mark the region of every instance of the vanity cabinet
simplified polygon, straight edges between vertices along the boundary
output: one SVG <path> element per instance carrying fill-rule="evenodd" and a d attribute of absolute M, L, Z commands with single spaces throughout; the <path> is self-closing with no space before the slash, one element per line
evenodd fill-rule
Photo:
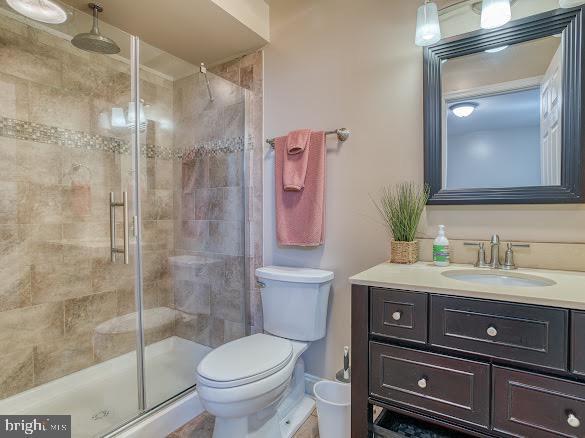
<path fill-rule="evenodd" d="M 585 312 L 580 312 L 574 311 L 572 314 L 572 346 L 571 369 L 575 373 L 585 377 Z"/>
<path fill-rule="evenodd" d="M 566 370 L 568 344 L 558 341 L 568 339 L 567 329 L 569 312 L 563 309 L 462 298 L 434 295 L 430 296 L 431 305 L 430 344 L 458 351 L 464 351 L 489 357 L 504 359 L 515 362 L 538 365 L 558 370 Z"/>
<path fill-rule="evenodd" d="M 373 422 L 372 405 L 382 406 L 389 412 L 410 416 L 472 436 L 487 437 L 585 437 L 585 312 L 546 306 L 454 296 L 446 294 L 367 286 L 354 284 L 352 288 L 352 346 L 353 350 L 352 395 L 352 437 L 373 436 L 373 430 L 380 430 Z"/>

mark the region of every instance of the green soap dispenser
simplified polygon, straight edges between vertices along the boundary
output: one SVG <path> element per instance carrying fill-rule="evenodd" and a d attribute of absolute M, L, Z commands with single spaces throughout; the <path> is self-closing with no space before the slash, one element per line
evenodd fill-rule
<path fill-rule="evenodd" d="M 449 242 L 445 235 L 445 225 L 439 225 L 439 231 L 433 245 L 433 261 L 436 266 L 444 267 L 448 266 L 450 262 L 449 251 Z"/>

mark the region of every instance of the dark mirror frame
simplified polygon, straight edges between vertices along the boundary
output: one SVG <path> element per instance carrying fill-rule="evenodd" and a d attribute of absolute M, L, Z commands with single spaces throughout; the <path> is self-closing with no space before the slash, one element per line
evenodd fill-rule
<path fill-rule="evenodd" d="M 585 203 L 585 179 L 584 175 L 585 149 L 584 140 L 585 114 L 581 108 L 585 101 L 585 71 L 582 64 L 585 53 L 584 6 L 570 9 L 559 9 L 512 22 L 493 30 L 481 30 L 447 39 L 424 49 L 424 178 L 431 192 L 428 204 L 434 205 L 489 204 L 542 204 Z M 442 93 L 441 60 L 463 56 L 506 45 L 515 44 L 557 34 L 564 31 L 563 62 L 563 93 L 561 179 L 561 186 L 545 186 L 463 189 L 446 190 L 442 188 Z"/>

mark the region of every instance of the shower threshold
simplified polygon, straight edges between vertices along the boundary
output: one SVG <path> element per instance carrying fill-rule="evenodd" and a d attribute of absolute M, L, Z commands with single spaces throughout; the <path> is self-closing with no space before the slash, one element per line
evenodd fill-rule
<path fill-rule="evenodd" d="M 59 414 L 72 416 L 72 438 L 98 437 L 105 434 L 138 415 L 137 399 L 136 352 L 130 352 L 55 380 L 0 401 L 0 414 L 46 415 Z M 174 336 L 147 346 L 145 353 L 145 383 L 148 407 L 153 407 L 183 391 L 195 384 L 195 370 L 198 363 L 212 349 L 208 347 Z"/>

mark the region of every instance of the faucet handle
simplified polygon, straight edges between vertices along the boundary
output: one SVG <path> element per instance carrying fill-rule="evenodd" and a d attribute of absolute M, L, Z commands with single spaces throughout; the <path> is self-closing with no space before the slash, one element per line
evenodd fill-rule
<path fill-rule="evenodd" d="M 530 244 L 515 244 L 510 241 L 507 245 L 507 249 L 505 255 L 505 262 L 501 269 L 508 270 L 513 270 L 518 268 L 515 264 L 514 259 L 513 247 L 526 248 L 530 248 Z"/>
<path fill-rule="evenodd" d="M 484 268 L 489 266 L 487 262 L 486 263 L 485 252 L 485 246 L 484 242 L 479 242 L 475 243 L 471 242 L 464 242 L 464 246 L 474 246 L 478 247 L 478 254 L 476 262 L 474 265 L 475 267 Z"/>

